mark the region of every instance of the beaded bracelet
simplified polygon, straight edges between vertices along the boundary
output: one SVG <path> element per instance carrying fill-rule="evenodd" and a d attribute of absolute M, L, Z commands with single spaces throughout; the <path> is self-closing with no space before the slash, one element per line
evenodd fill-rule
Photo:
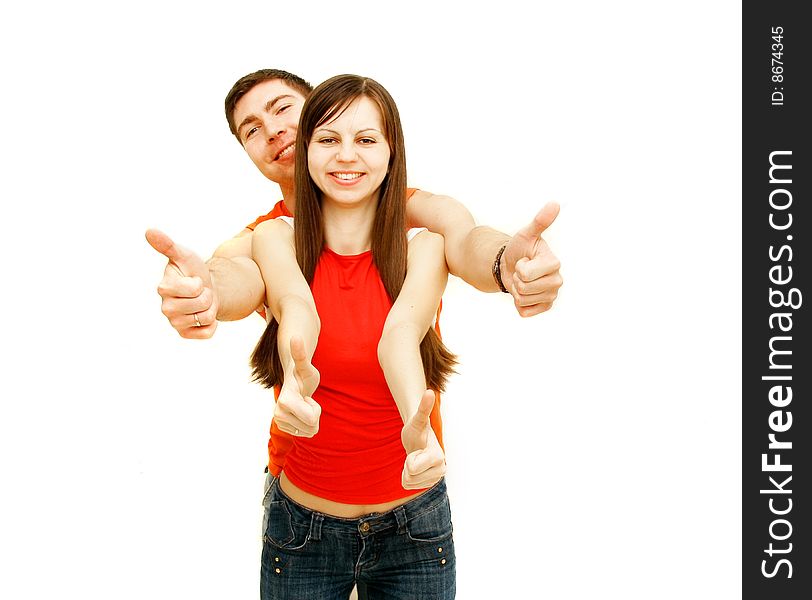
<path fill-rule="evenodd" d="M 501 268 L 500 263 L 502 255 L 505 250 L 507 243 L 499 249 L 492 267 L 492 272 L 494 279 L 502 293 L 509 293 L 502 281 L 501 274 Z"/>

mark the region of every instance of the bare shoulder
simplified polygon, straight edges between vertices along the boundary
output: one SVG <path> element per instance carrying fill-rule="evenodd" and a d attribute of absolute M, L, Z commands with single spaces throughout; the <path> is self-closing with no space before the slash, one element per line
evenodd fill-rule
<path fill-rule="evenodd" d="M 415 247 L 433 247 L 439 245 L 443 245 L 444 241 L 444 237 L 440 234 L 427 229 L 420 232 L 412 238 L 409 245 L 415 245 Z"/>
<path fill-rule="evenodd" d="M 442 233 L 447 237 L 453 237 L 467 233 L 475 225 L 472 215 L 460 202 L 450 196 L 434 194 L 419 189 L 407 204 L 407 218 L 411 227 L 426 227 L 431 230 Z"/>
<path fill-rule="evenodd" d="M 265 237 L 269 236 L 280 237 L 287 240 L 293 239 L 293 228 L 287 223 L 281 219 L 269 219 L 257 225 L 253 233 L 259 237 Z"/>
<path fill-rule="evenodd" d="M 246 256 L 250 257 L 252 241 L 253 231 L 247 228 L 236 235 L 219 245 L 213 254 L 213 258 L 227 258 L 231 259 Z"/>
<path fill-rule="evenodd" d="M 430 225 L 434 219 L 433 212 L 437 209 L 434 200 L 436 196 L 430 192 L 421 189 L 417 189 L 406 202 L 406 216 L 410 227 L 422 227 Z"/>
<path fill-rule="evenodd" d="M 410 240 L 409 245 L 409 252 L 410 256 L 419 256 L 444 255 L 445 240 L 442 235 L 428 230 L 424 230 L 419 233 Z"/>
<path fill-rule="evenodd" d="M 447 278 L 447 265 L 445 255 L 445 238 L 441 235 L 424 229 L 409 242 L 407 264 L 407 280 L 413 283 L 417 281 L 421 294 L 430 288 L 426 286 L 441 285 Z M 443 291 L 438 287 L 440 295 Z"/>
<path fill-rule="evenodd" d="M 449 205 L 454 205 L 459 203 L 452 197 L 444 194 L 437 194 L 424 190 L 418 189 L 413 194 L 407 203 L 407 212 L 411 209 L 419 211 L 428 210 L 437 210 Z"/>
<path fill-rule="evenodd" d="M 430 192 L 421 189 L 417 189 L 412 195 L 407 202 L 407 204 L 415 201 L 419 203 L 423 201 L 430 200 L 436 196 Z"/>

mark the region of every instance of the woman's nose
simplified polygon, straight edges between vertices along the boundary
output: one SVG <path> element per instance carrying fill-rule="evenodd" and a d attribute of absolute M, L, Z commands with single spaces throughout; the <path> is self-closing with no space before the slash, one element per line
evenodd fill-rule
<path fill-rule="evenodd" d="M 351 162 L 355 160 L 357 156 L 355 148 L 354 143 L 350 142 L 340 144 L 337 155 L 337 160 L 341 162 Z"/>

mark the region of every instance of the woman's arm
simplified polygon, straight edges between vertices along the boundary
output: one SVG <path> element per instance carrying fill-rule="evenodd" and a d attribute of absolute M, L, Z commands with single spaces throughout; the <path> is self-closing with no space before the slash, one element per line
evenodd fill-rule
<path fill-rule="evenodd" d="M 259 268 L 264 282 L 266 304 L 279 325 L 277 337 L 279 356 L 285 375 L 274 416 L 278 426 L 289 433 L 309 437 L 317 433 L 320 408 L 311 397 L 319 382 L 319 374 L 310 362 L 316 346 L 320 329 L 320 322 L 310 288 L 301 272 L 295 256 L 292 227 L 280 220 L 269 220 L 258 225 L 253 235 L 252 246 L 252 256 Z"/>
<path fill-rule="evenodd" d="M 445 473 L 444 454 L 430 425 L 429 418 L 434 402 L 434 394 L 426 389 L 426 379 L 420 352 L 420 343 L 433 323 L 448 276 L 442 236 L 427 231 L 419 234 L 409 243 L 407 273 L 402 289 L 387 318 L 378 347 L 378 358 L 404 424 L 402 438 L 407 454 L 403 475 L 403 486 L 407 489 L 420 489 L 435 484 Z"/>

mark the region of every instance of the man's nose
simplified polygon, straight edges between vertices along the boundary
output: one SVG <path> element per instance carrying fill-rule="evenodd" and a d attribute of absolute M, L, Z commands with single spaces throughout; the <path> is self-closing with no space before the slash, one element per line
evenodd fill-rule
<path fill-rule="evenodd" d="M 269 119 L 266 119 L 265 128 L 267 133 L 268 143 L 273 142 L 281 136 L 286 132 L 286 128 L 284 123 L 275 119 Z"/>

